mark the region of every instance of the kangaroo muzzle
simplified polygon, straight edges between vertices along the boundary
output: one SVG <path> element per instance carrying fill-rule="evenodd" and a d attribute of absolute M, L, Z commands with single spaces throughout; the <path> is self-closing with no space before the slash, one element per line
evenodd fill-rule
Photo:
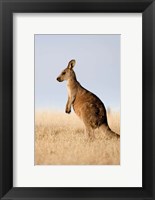
<path fill-rule="evenodd" d="M 60 77 L 57 77 L 57 81 L 62 82 L 63 80 L 62 81 Z"/>

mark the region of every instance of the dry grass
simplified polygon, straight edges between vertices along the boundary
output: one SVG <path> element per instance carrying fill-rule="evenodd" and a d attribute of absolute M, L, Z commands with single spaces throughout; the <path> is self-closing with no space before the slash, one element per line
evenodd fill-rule
<path fill-rule="evenodd" d="M 83 124 L 74 113 L 69 115 L 61 112 L 49 112 L 36 112 L 35 119 L 35 165 L 119 165 L 120 161 L 120 140 L 115 138 L 107 138 L 99 129 L 95 133 L 95 138 L 93 141 L 89 141 L 84 134 L 84 128 Z M 119 113 L 112 113 L 108 115 L 108 121 L 110 126 L 112 130 L 118 133 L 120 132 L 120 118 Z"/>

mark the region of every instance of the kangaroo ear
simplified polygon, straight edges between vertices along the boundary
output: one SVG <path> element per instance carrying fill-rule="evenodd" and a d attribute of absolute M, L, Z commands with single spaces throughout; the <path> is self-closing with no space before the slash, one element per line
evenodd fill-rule
<path fill-rule="evenodd" d="M 76 61 L 75 60 L 71 60 L 68 64 L 68 68 L 71 69 L 75 66 Z"/>

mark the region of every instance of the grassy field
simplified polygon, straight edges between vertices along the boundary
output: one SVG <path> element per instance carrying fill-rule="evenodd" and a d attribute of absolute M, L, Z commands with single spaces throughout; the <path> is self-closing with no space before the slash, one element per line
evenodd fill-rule
<path fill-rule="evenodd" d="M 99 129 L 95 131 L 95 140 L 89 141 L 85 136 L 83 123 L 79 119 L 74 113 L 68 114 L 61 112 L 44 111 L 46 112 L 41 112 L 36 112 L 35 117 L 35 165 L 120 165 L 120 140 L 116 138 L 112 138 L 105 136 L 103 132 Z M 116 132 L 120 134 L 120 117 L 119 113 L 109 113 L 108 116 L 108 122 L 111 129 Z"/>

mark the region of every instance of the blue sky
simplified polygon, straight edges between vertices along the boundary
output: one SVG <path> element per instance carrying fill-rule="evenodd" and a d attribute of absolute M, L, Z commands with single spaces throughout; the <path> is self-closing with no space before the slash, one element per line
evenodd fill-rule
<path fill-rule="evenodd" d="M 56 79 L 62 70 L 67 67 L 68 62 L 72 59 L 76 59 L 76 64 L 74 68 L 77 78 L 81 85 L 98 96 L 104 103 L 107 109 L 109 107 L 116 110 L 120 109 L 120 35 L 35 35 L 35 109 L 45 109 L 64 110 L 66 103 L 67 99 L 67 95 L 66 82 L 59 83 Z"/>

